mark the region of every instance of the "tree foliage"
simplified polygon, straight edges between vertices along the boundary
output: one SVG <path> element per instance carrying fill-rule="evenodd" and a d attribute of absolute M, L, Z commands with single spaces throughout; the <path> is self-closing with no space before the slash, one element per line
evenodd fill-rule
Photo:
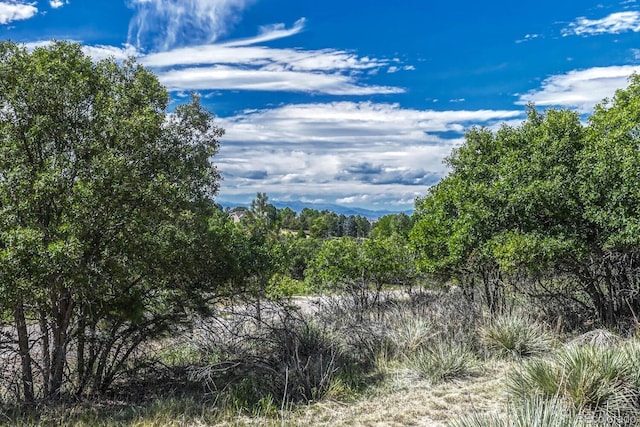
<path fill-rule="evenodd" d="M 22 360 L 23 397 L 30 401 L 38 396 L 58 398 L 63 393 L 103 392 L 113 382 L 142 342 L 174 328 L 189 310 L 203 308 L 205 299 L 215 293 L 224 272 L 225 227 L 215 220 L 212 198 L 218 190 L 219 173 L 209 160 L 218 150 L 218 139 L 224 131 L 212 125 L 212 115 L 201 106 L 197 97 L 168 114 L 168 94 L 153 74 L 130 59 L 121 64 L 111 60 L 94 62 L 75 44 L 59 42 L 30 51 L 8 41 L 0 44 L 0 275 L 1 306 L 17 327 L 17 346 Z M 37 334 L 29 325 L 35 322 L 39 325 Z M 73 364 L 75 374 L 68 374 Z"/>
<path fill-rule="evenodd" d="M 308 268 L 305 272 L 306 278 L 312 287 L 320 290 L 343 293 L 353 298 L 353 302 L 359 307 L 365 309 L 368 305 L 377 303 L 381 291 L 387 286 L 400 286 L 408 289 L 416 282 L 415 261 L 407 241 L 396 235 L 388 238 L 370 239 L 356 239 L 349 237 L 326 240 L 310 262 Z"/>
<path fill-rule="evenodd" d="M 445 280 L 454 278 L 460 282 L 468 295 L 480 293 L 492 309 L 498 310 L 505 302 L 506 292 L 523 292 L 541 298 L 579 305 L 591 311 L 604 323 L 615 324 L 625 318 L 634 317 L 640 308 L 640 272 L 637 267 L 640 230 L 640 164 L 638 123 L 640 118 L 640 77 L 633 76 L 627 89 L 618 91 L 613 99 L 597 106 L 587 125 L 583 125 L 577 113 L 550 109 L 542 114 L 530 106 L 527 120 L 518 127 L 503 126 L 497 133 L 486 129 L 472 129 L 467 133 L 465 143 L 447 159 L 452 172 L 416 204 L 416 223 L 412 231 L 412 242 L 421 254 L 420 268 Z"/>

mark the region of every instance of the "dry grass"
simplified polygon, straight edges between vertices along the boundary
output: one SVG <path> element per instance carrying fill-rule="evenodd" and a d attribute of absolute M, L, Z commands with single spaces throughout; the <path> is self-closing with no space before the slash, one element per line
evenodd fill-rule
<path fill-rule="evenodd" d="M 412 370 L 399 368 L 390 374 L 387 381 L 357 401 L 350 403 L 331 401 L 323 401 L 299 408 L 290 413 L 285 414 L 285 426 L 391 426 L 445 426 L 448 421 L 463 413 L 491 413 L 502 414 L 506 407 L 507 399 L 504 380 L 510 362 L 488 361 L 480 375 L 433 385 L 427 380 L 420 379 Z M 283 424 L 281 419 L 239 417 L 219 425 L 224 426 L 279 426 Z"/>

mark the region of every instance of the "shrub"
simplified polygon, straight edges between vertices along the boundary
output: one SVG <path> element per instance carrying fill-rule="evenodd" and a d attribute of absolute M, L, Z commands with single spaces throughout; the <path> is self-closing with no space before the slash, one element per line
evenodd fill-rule
<path fill-rule="evenodd" d="M 489 324 L 480 329 L 480 336 L 481 340 L 487 349 L 493 354 L 500 357 L 515 358 L 519 358 L 540 355 L 550 351 L 553 347 L 554 343 L 554 339 L 552 335 L 544 330 L 541 325 L 522 316 L 516 315 L 504 315 L 496 318 L 490 321 Z"/>
<path fill-rule="evenodd" d="M 212 328 L 211 335 L 202 346 L 204 353 L 223 354 L 218 363 L 208 364 L 193 371 L 193 377 L 207 384 L 214 390 L 226 390 L 230 405 L 237 408 L 261 409 L 263 413 L 265 408 L 278 406 L 284 402 L 308 402 L 321 398 L 330 391 L 348 389 L 348 379 L 353 376 L 352 367 L 356 362 L 344 350 L 343 345 L 327 326 L 316 322 L 308 315 L 278 304 L 271 304 L 264 307 L 260 322 L 245 313 L 239 314 Z"/>
<path fill-rule="evenodd" d="M 374 366 L 381 356 L 388 359 L 395 359 L 409 357 L 433 345 L 444 337 L 453 342 L 457 342 L 471 349 L 475 349 L 477 345 L 474 331 L 479 317 L 478 308 L 465 300 L 461 301 L 447 294 L 431 292 L 414 292 L 410 295 L 395 293 L 384 294 L 378 303 L 362 310 L 350 300 L 342 298 L 324 298 L 318 313 L 321 324 L 329 325 L 344 342 L 349 353 L 358 357 L 361 363 Z"/>

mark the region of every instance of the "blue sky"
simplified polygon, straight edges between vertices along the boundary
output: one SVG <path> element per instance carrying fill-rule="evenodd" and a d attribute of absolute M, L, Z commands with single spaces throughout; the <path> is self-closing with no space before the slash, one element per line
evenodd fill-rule
<path fill-rule="evenodd" d="M 575 109 L 586 116 L 594 105 L 626 85 L 629 74 L 640 69 L 640 4 L 636 0 L 567 2 L 543 0 L 528 4 L 508 1 L 483 2 L 471 1 L 432 2 L 415 0 L 326 0 L 321 2 L 293 0 L 43 0 L 35 1 L 0 1 L 0 30 L 2 37 L 34 47 L 55 38 L 82 42 L 87 53 L 95 58 L 135 56 L 153 70 L 172 93 L 173 105 L 186 101 L 190 91 L 197 91 L 226 132 L 215 162 L 225 176 L 219 198 L 231 202 L 248 202 L 258 191 L 268 193 L 271 199 L 313 201 L 376 209 L 411 210 L 413 201 L 448 172 L 442 160 L 463 141 L 464 130 L 476 125 L 497 129 L 502 123 L 519 124 L 524 120 L 526 102 L 534 102 L 539 108 L 554 107 Z"/>

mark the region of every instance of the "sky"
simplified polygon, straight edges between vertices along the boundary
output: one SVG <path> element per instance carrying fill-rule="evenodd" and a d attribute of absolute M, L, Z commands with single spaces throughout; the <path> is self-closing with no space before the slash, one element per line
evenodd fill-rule
<path fill-rule="evenodd" d="M 259 192 L 266 192 L 271 200 L 328 203 L 378 210 L 404 211 L 412 208 L 415 200 L 448 173 L 444 160 L 464 139 L 464 131 L 476 125 L 497 129 L 504 124 L 517 125 L 524 121 L 527 102 L 539 108 L 566 108 L 579 111 L 586 120 L 595 105 L 627 85 L 627 78 L 635 71 L 640 73 L 640 3 L 635 0 L 611 1 L 539 1 L 527 3 L 509 1 L 345 0 L 77 0 L 0 1 L 0 37 L 35 47 L 55 39 L 81 42 L 86 53 L 97 60 L 112 56 L 119 60 L 132 56 L 154 72 L 171 93 L 171 108 L 188 101 L 190 92 L 199 92 L 206 107 L 216 115 L 215 123 L 226 130 L 214 162 L 224 175 L 218 199 L 230 203 L 247 203 Z"/>

